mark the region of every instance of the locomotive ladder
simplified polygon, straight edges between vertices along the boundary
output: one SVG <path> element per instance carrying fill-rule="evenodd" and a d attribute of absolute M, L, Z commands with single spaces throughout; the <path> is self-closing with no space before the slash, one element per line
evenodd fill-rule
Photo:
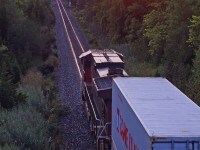
<path fill-rule="evenodd" d="M 111 122 L 107 123 L 104 125 L 102 120 L 98 118 L 96 113 L 95 108 L 92 102 L 88 89 L 86 84 L 84 82 L 85 91 L 85 95 L 86 99 L 87 99 L 85 103 L 86 109 L 88 120 L 89 120 L 91 129 L 94 133 L 94 135 L 96 139 L 96 145 L 98 150 L 99 148 L 98 149 L 99 145 L 99 141 L 102 139 L 108 140 L 109 142 L 110 138 L 111 137 L 105 136 L 103 136 L 103 134 L 105 131 L 107 126 L 111 125 Z"/>

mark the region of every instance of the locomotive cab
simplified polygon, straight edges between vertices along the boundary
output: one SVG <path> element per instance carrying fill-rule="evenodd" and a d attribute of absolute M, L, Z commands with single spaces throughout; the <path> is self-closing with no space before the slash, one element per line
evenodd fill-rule
<path fill-rule="evenodd" d="M 83 69 L 83 99 L 85 103 L 87 115 L 89 120 L 91 129 L 94 133 L 96 139 L 97 147 L 98 150 L 100 145 L 105 149 L 110 149 L 110 144 L 111 129 L 112 95 L 112 78 L 119 76 L 128 76 L 124 69 L 123 55 L 111 49 L 105 50 L 90 50 L 81 54 L 80 57 Z"/>

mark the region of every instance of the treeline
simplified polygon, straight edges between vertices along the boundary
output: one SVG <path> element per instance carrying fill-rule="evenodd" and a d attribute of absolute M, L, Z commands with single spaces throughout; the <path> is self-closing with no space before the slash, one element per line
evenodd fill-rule
<path fill-rule="evenodd" d="M 51 5 L 49 0 L 0 0 L 0 149 L 58 149 L 56 144 L 58 139 L 55 139 L 58 132 L 58 114 L 62 111 L 56 95 L 56 88 L 53 81 L 54 77 L 52 73 L 58 64 L 57 58 L 55 50 L 56 49 L 54 31 L 54 16 L 51 10 Z"/>
<path fill-rule="evenodd" d="M 179 88 L 190 96 L 196 103 L 200 104 L 200 8 L 200 1 L 196 0 L 83 0 L 79 2 L 79 20 L 84 20 L 94 23 L 93 27 L 99 28 L 103 33 L 109 37 L 110 41 L 110 47 L 117 47 L 115 45 L 122 45 L 117 48 L 121 48 L 126 57 L 127 63 L 127 69 L 132 76 L 160 76 L 165 77 L 168 79 Z M 98 38 L 98 36 L 94 34 L 94 38 Z M 128 48 L 124 47 L 123 45 L 128 45 Z"/>

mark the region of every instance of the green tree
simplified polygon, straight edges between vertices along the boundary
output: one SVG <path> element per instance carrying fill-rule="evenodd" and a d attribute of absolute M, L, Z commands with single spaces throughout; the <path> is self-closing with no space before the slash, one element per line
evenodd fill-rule
<path fill-rule="evenodd" d="M 188 41 L 195 50 L 195 56 L 196 56 L 194 60 L 194 66 L 191 78 L 190 78 L 187 91 L 188 95 L 197 103 L 200 105 L 200 16 L 192 16 L 192 25 L 189 26 L 190 30 L 189 31 L 189 39 Z"/>
<path fill-rule="evenodd" d="M 109 16 L 108 14 L 108 23 L 107 27 L 108 27 L 109 34 L 112 40 L 115 42 L 117 41 L 118 43 L 122 41 L 119 40 L 123 37 L 124 33 L 123 35 L 124 18 L 124 12 L 125 8 L 124 7 L 123 0 L 112 0 L 111 2 L 111 6 L 108 12 Z"/>
<path fill-rule="evenodd" d="M 22 102 L 24 102 L 25 98 L 25 97 L 23 94 L 19 93 L 17 93 L 15 83 L 19 81 L 20 77 L 19 73 L 19 69 L 16 64 L 13 60 L 11 54 L 6 46 L 2 45 L 1 47 L 0 45 L 0 71 L 1 69 L 0 76 L 0 106 L 4 108 L 11 108 L 16 105 Z"/>
<path fill-rule="evenodd" d="M 170 0 L 166 9 L 166 19 L 167 24 L 166 41 L 164 49 L 164 63 L 163 61 L 165 72 L 165 76 L 183 91 L 185 90 L 185 85 L 188 79 L 192 62 L 193 54 L 194 54 L 193 49 L 189 48 L 188 45 L 187 41 L 189 32 L 188 27 L 189 23 L 190 25 L 189 18 L 191 17 L 192 13 L 192 9 L 190 5 L 188 0 Z"/>
<path fill-rule="evenodd" d="M 189 32 L 188 29 L 188 25 L 190 24 L 189 19 L 193 13 L 191 11 L 192 9 L 187 0 L 181 1 L 183 0 L 168 0 L 163 2 L 157 3 L 153 3 L 152 5 L 154 8 L 150 13 L 146 15 L 144 19 L 144 23 L 146 27 L 143 35 L 149 39 L 149 52 L 151 55 L 152 62 L 156 65 L 162 65 L 165 70 L 161 73 L 157 73 L 166 77 L 182 90 L 186 89 L 185 88 L 185 84 L 187 81 L 189 76 L 191 64 L 193 56 L 193 51 L 190 47 L 189 49 L 187 41 Z"/>
<path fill-rule="evenodd" d="M 190 22 L 192 15 L 196 16 L 200 16 L 200 10 L 199 12 L 200 2 L 197 0 L 109 0 L 90 0 L 88 1 L 84 0 L 81 4 L 85 3 L 84 11 L 87 12 L 86 17 L 89 13 L 89 18 L 85 17 L 88 19 L 95 18 L 96 24 L 99 28 L 109 36 L 112 44 L 129 44 L 130 48 L 129 52 L 131 60 L 130 65 L 134 61 L 141 63 L 146 63 L 157 69 L 156 76 L 163 76 L 169 79 L 174 84 L 184 92 L 186 89 L 186 83 L 188 82 L 191 72 L 193 72 L 190 81 L 190 85 L 194 84 L 193 82 L 198 70 L 198 56 L 199 42 L 196 34 L 199 34 L 199 30 L 193 28 L 190 24 L 198 26 L 194 22 Z M 92 11 L 86 11 L 91 9 L 89 8 L 93 8 Z M 193 21 L 198 20 L 193 17 Z M 195 69 L 192 69 L 193 65 Z M 193 62 L 194 56 L 195 60 Z M 193 92 L 194 94 L 198 92 Z"/>

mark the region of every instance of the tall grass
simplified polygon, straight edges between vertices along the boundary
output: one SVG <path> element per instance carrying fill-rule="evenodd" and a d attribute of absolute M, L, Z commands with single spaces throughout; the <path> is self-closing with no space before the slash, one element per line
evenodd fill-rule
<path fill-rule="evenodd" d="M 2 129 L 0 135 L 0 141 L 9 144 L 13 144 L 17 145 L 20 149 L 29 149 L 27 148 L 34 149 L 38 149 L 45 148 L 46 133 L 47 133 L 46 125 L 47 125 L 41 114 L 34 109 L 34 108 L 30 106 L 24 105 L 25 106 L 20 106 L 17 108 L 15 108 L 11 111 L 6 111 L 6 110 L 0 113 L 0 118 L 3 122 Z"/>
<path fill-rule="evenodd" d="M 26 94 L 27 98 L 28 97 L 26 101 L 26 104 L 29 106 L 34 107 L 32 108 L 42 113 L 45 113 L 43 112 L 47 111 L 47 103 L 42 90 L 40 89 L 42 88 L 36 88 L 30 85 L 29 86 L 21 87 L 20 87 L 18 91 L 22 92 L 22 93 Z"/>
<path fill-rule="evenodd" d="M 18 92 L 20 92 L 26 95 L 26 103 L 15 107 L 11 110 L 1 110 L 0 113 L 0 145 L 5 145 L 6 143 L 9 147 L 10 144 L 18 146 L 21 149 L 44 149 L 46 145 L 47 133 L 48 125 L 43 117 L 43 113 L 47 110 L 46 101 L 43 92 L 41 88 L 43 81 L 44 80 L 42 76 L 37 70 L 33 69 L 34 70 L 29 70 L 25 77 L 22 80 L 21 84 L 18 89 Z"/>
<path fill-rule="evenodd" d="M 0 109 L 0 149 L 32 149 L 36 150 L 45 149 L 59 149 L 58 145 L 62 146 L 62 141 L 58 133 L 59 126 L 58 123 L 58 118 L 61 113 L 67 113 L 67 108 L 62 108 L 56 94 L 57 94 L 56 88 L 54 83 L 50 77 L 43 77 L 42 74 L 35 69 L 30 69 L 27 73 L 25 77 L 22 79 L 17 92 L 23 93 L 26 97 L 26 101 L 25 103 L 15 107 L 11 110 Z"/>

